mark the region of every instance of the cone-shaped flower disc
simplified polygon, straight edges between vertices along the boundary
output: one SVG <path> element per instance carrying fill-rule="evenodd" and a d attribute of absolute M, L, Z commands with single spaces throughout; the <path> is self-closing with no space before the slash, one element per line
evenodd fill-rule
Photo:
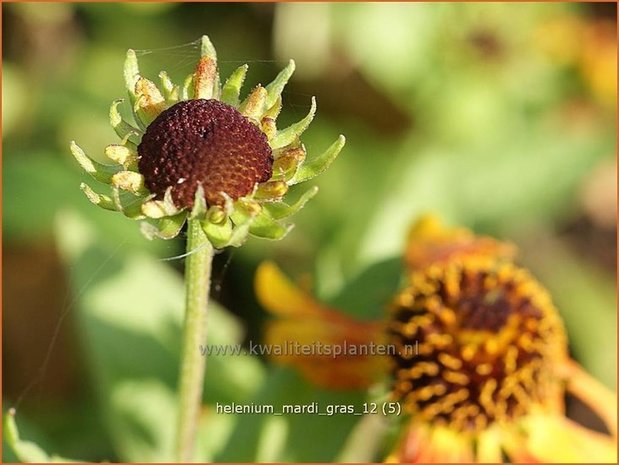
<path fill-rule="evenodd" d="M 256 86 L 244 100 L 240 99 L 241 88 L 248 68 L 247 64 L 240 67 L 221 85 L 215 50 L 207 36 L 201 38 L 201 55 L 194 71 L 181 86 L 173 84 L 165 72 L 160 73 L 161 89 L 140 74 L 134 50 L 127 51 L 124 74 L 134 121 L 125 121 L 118 110 L 123 100 L 113 102 L 110 112 L 111 125 L 121 139 L 120 143 L 107 146 L 104 153 L 115 165 L 103 165 L 90 158 L 72 141 L 71 152 L 83 169 L 97 181 L 112 186 L 110 195 L 100 193 L 84 183 L 81 188 L 91 202 L 105 209 L 123 212 L 129 218 L 144 220 L 142 230 L 147 237 L 174 238 L 188 218 L 200 220 L 207 236 L 215 248 L 241 245 L 249 234 L 269 239 L 281 239 L 293 226 L 280 221 L 299 210 L 318 190 L 312 187 L 291 206 L 283 200 L 290 186 L 308 180 L 324 171 L 337 156 L 346 142 L 342 135 L 321 155 L 306 160 L 306 151 L 299 138 L 312 121 L 317 107 L 313 98 L 307 117 L 283 129 L 278 129 L 276 121 L 282 106 L 281 94 L 295 67 L 292 60 L 267 87 Z"/>

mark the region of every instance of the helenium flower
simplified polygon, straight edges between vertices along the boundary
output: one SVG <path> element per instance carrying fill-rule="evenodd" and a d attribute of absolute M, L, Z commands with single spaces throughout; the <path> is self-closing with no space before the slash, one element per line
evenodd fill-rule
<path fill-rule="evenodd" d="M 480 237 L 463 228 L 446 228 L 435 217 L 425 217 L 411 229 L 405 254 L 407 282 L 387 306 L 386 318 L 369 321 L 356 319 L 320 302 L 307 292 L 297 287 L 270 261 L 258 267 L 255 286 L 258 299 L 274 317 L 267 328 L 265 339 L 271 345 L 283 345 L 291 340 L 331 347 L 359 346 L 358 353 L 346 353 L 339 357 L 322 354 L 272 356 L 275 362 L 296 368 L 313 384 L 332 389 L 366 389 L 383 379 L 389 387 L 389 400 L 399 403 L 403 416 L 401 434 L 385 461 L 400 463 L 433 463 L 502 462 L 505 458 L 515 462 L 617 462 L 617 396 L 590 376 L 569 356 L 567 337 L 559 314 L 549 294 L 528 271 L 514 263 L 515 246 L 489 237 Z M 564 399 L 566 391 L 581 400 L 604 422 L 610 434 L 596 433 L 566 417 Z M 372 345 L 395 349 L 388 353 L 362 353 Z"/>
<path fill-rule="evenodd" d="M 199 220 L 208 239 L 217 248 L 241 245 L 249 234 L 268 239 L 282 239 L 293 226 L 281 222 L 300 209 L 318 190 L 310 187 L 292 206 L 283 201 L 289 187 L 307 180 L 324 171 L 339 153 L 346 141 L 342 135 L 321 155 L 308 160 L 300 136 L 308 127 L 316 112 L 316 100 L 312 98 L 310 111 L 303 120 L 279 130 L 276 124 L 282 105 L 282 92 L 295 67 L 292 60 L 266 88 L 258 84 L 243 101 L 239 93 L 249 66 L 241 66 L 221 85 L 215 49 L 206 35 L 201 38 L 201 56 L 193 73 L 186 78 L 182 86 L 173 83 L 165 72 L 160 73 L 160 87 L 140 74 L 135 51 L 128 49 L 124 69 L 124 77 L 134 121 L 125 121 L 118 110 L 123 100 L 114 101 L 110 110 L 110 123 L 122 141 L 105 147 L 105 154 L 115 165 L 103 165 L 88 157 L 74 141 L 70 151 L 85 171 L 98 181 L 111 186 L 111 194 L 99 193 L 85 183 L 81 187 L 91 202 L 105 209 L 122 212 L 129 218 L 143 220 L 142 230 L 146 237 L 169 239 L 177 236 L 187 218 Z"/>

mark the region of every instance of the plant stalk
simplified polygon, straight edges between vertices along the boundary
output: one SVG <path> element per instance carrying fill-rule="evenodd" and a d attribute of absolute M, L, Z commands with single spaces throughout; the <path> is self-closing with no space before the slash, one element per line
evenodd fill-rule
<path fill-rule="evenodd" d="M 198 427 L 206 366 L 206 357 L 202 355 L 200 346 L 206 346 L 207 340 L 207 311 L 211 278 L 211 269 L 213 254 L 213 248 L 206 236 L 198 220 L 188 220 L 187 256 L 185 270 L 186 307 L 183 331 L 183 341 L 181 359 L 179 387 L 179 408 L 176 433 L 176 457 L 179 462 L 191 462 L 194 455 L 195 440 Z"/>

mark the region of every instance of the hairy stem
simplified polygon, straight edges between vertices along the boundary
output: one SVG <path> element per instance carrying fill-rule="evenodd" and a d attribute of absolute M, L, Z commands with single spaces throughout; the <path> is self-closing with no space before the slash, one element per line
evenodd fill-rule
<path fill-rule="evenodd" d="M 176 436 L 176 457 L 179 462 L 188 462 L 193 460 L 195 438 L 197 433 L 206 365 L 206 357 L 202 356 L 199 345 L 206 346 L 207 313 L 211 276 L 211 268 L 213 253 L 213 248 L 202 229 L 198 220 L 188 220 L 188 231 L 187 252 L 191 254 L 186 259 L 185 279 L 186 297 L 186 308 L 183 332 L 183 345 L 182 349 L 179 388 L 179 409 Z"/>

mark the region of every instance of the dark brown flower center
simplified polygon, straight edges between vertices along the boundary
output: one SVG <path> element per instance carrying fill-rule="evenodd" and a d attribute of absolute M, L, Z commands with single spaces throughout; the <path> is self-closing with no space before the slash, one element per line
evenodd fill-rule
<path fill-rule="evenodd" d="M 193 207 L 196 189 L 201 182 L 208 205 L 223 205 L 225 197 L 223 193 L 234 199 L 250 194 L 257 183 L 265 182 L 271 177 L 273 160 L 272 152 L 265 135 L 236 109 L 217 100 L 196 99 L 180 102 L 161 113 L 148 127 L 138 147 L 140 173 L 144 174 L 146 187 L 160 199 L 171 185 L 173 200 L 178 207 Z"/>
<path fill-rule="evenodd" d="M 430 422 L 447 424 L 459 430 L 479 431 L 491 423 L 516 418 L 526 413 L 532 403 L 549 401 L 556 393 L 557 384 L 552 374 L 552 367 L 566 351 L 562 324 L 546 292 L 525 270 L 509 264 L 499 264 L 490 260 L 470 260 L 433 266 L 412 276 L 412 285 L 401 293 L 395 301 L 389 331 L 391 342 L 396 346 L 396 354 L 393 358 L 393 394 L 403 405 L 405 411 L 418 415 Z"/>

